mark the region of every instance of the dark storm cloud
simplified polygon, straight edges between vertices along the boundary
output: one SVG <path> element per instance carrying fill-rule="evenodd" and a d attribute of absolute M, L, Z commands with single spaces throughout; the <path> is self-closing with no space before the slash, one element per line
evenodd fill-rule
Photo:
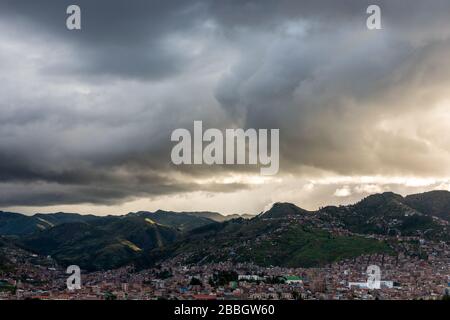
<path fill-rule="evenodd" d="M 27 184 L 26 191 L 23 184 L 10 183 L 0 184 L 0 206 L 39 206 L 80 204 L 84 204 L 88 203 L 92 204 L 115 205 L 143 197 L 155 197 L 163 195 L 169 195 L 177 193 L 189 192 L 193 190 L 215 192 L 228 192 L 246 189 L 247 187 L 241 184 L 229 184 L 221 186 L 216 184 L 205 185 L 176 183 L 172 184 L 166 179 L 160 179 L 156 178 L 146 183 L 140 183 L 139 185 L 131 184 L 128 180 L 126 185 L 108 185 L 100 183 L 93 185 L 62 185 L 55 183 L 45 183 Z"/>
<path fill-rule="evenodd" d="M 127 1 L 100 1 L 80 0 L 75 3 L 82 8 L 82 32 L 70 32 L 65 28 L 66 8 L 75 2 L 66 0 L 62 1 L 47 0 L 39 1 L 2 1 L 0 5 L 0 15 L 4 18 L 21 22 L 25 38 L 34 36 L 36 30 L 70 44 L 73 53 L 76 59 L 64 65 L 56 65 L 54 72 L 63 71 L 95 76 L 106 75 L 152 79 L 160 79 L 182 71 L 184 66 L 189 62 L 189 57 L 166 43 L 167 37 L 175 33 L 187 32 L 197 25 L 197 15 L 202 12 L 201 7 L 197 7 L 195 2 L 177 3 L 173 2 L 136 0 L 131 3 Z"/>
<path fill-rule="evenodd" d="M 0 206 L 93 203 L 115 204 L 135 198 L 196 191 L 231 192 L 248 187 L 244 184 L 201 183 L 197 180 L 218 178 L 230 173 L 259 172 L 250 167 L 174 167 L 170 162 L 170 133 L 179 126 L 191 129 L 193 120 L 203 120 L 205 127 L 225 128 L 236 125 L 248 128 L 281 128 L 281 173 L 307 175 L 310 168 L 348 175 L 385 174 L 443 175 L 450 150 L 446 140 L 442 140 L 442 126 L 427 126 L 441 116 L 424 120 L 423 109 L 432 109 L 445 95 L 450 82 L 450 30 L 448 1 L 360 1 L 356 0 L 294 1 L 281 0 L 227 1 L 100 1 L 2 0 L 0 4 L 0 26 L 4 32 L 0 36 Z M 383 31 L 368 31 L 365 26 L 368 4 L 378 4 L 382 7 Z M 77 3 L 82 9 L 82 31 L 68 31 L 65 27 L 66 7 Z"/>
<path fill-rule="evenodd" d="M 297 2 L 298 6 L 285 4 L 282 9 L 289 8 L 286 17 L 295 18 L 296 14 L 305 19 L 304 30 L 292 35 L 288 31 L 283 35 L 253 29 L 254 40 L 260 36 L 264 41 L 249 41 L 260 50 L 249 50 L 241 56 L 241 60 L 221 81 L 215 95 L 224 108 L 238 117 L 246 116 L 246 127 L 280 127 L 284 169 L 291 170 L 299 163 L 344 174 L 375 174 L 395 172 L 406 172 L 410 174 L 439 174 L 443 166 L 427 165 L 426 159 L 432 157 L 431 149 L 424 147 L 430 142 L 415 136 L 408 138 L 377 131 L 374 125 L 379 121 L 398 113 L 414 113 L 425 108 L 431 109 L 436 100 L 444 98 L 442 94 L 449 84 L 449 61 L 440 55 L 449 53 L 449 26 L 445 17 L 449 12 L 450 5 L 444 1 L 432 1 L 426 10 L 427 4 L 408 1 L 378 1 L 382 8 L 384 31 L 370 32 L 362 26 L 365 22 L 363 13 L 368 4 L 353 1 L 333 2 L 320 1 L 321 5 L 314 5 Z M 403 147 L 395 149 L 379 147 L 393 143 Z M 330 20 L 322 19 L 331 13 L 334 17 Z M 246 25 L 245 19 L 238 19 L 234 21 Z M 269 12 L 279 13 L 275 5 Z M 392 161 L 383 161 L 388 154 Z M 417 166 L 416 160 L 422 163 L 421 168 Z M 433 94 L 422 92 L 430 89 Z M 409 162 L 402 155 L 409 155 Z"/>

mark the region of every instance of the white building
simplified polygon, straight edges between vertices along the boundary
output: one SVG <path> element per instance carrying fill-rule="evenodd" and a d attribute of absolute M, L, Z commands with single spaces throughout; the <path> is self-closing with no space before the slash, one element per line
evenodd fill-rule
<path fill-rule="evenodd" d="M 366 282 L 349 282 L 348 286 L 351 290 L 352 287 L 357 287 L 360 289 L 369 289 L 368 283 Z M 390 289 L 394 287 L 394 285 L 393 281 L 380 281 L 380 288 L 388 288 Z"/>
<path fill-rule="evenodd" d="M 265 279 L 265 277 L 261 277 L 257 275 L 239 275 L 238 278 L 238 280 L 242 280 L 259 281 L 264 281 Z"/>

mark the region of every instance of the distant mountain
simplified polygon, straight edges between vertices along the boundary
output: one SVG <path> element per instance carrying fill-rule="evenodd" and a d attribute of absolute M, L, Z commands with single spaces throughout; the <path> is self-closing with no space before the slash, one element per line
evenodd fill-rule
<path fill-rule="evenodd" d="M 293 204 L 289 203 L 275 203 L 268 211 L 264 212 L 260 215 L 260 217 L 269 218 L 283 218 L 289 216 L 293 216 L 306 214 L 310 214 L 314 213 L 300 208 Z"/>
<path fill-rule="evenodd" d="M 227 219 L 227 221 L 233 219 L 240 219 L 238 218 L 247 219 L 252 219 L 256 217 L 255 215 L 251 214 L 234 214 L 225 216 Z"/>
<path fill-rule="evenodd" d="M 450 191 L 432 191 L 424 193 L 411 195 L 405 197 L 404 203 L 413 208 L 427 215 L 431 216 L 435 216 L 445 220 L 450 221 Z"/>
<path fill-rule="evenodd" d="M 353 205 L 336 207 L 326 207 L 319 210 L 318 214 L 323 221 L 329 222 L 335 225 L 339 225 L 353 232 L 368 234 L 403 235 L 404 236 L 419 236 L 430 239 L 441 240 L 445 240 L 450 237 L 448 228 L 444 222 L 437 220 L 438 216 L 430 215 L 418 210 L 419 206 L 419 201 L 414 208 L 409 206 L 407 199 L 397 194 L 387 192 L 387 193 L 371 195 L 357 203 Z"/>
<path fill-rule="evenodd" d="M 159 210 L 155 212 L 141 212 L 133 213 L 123 216 L 105 216 L 101 217 L 69 213 L 39 214 L 28 216 L 16 213 L 0 212 L 0 235 L 19 237 L 21 246 L 25 249 L 45 255 L 50 255 L 63 264 L 76 264 L 85 269 L 91 270 L 115 268 L 130 262 L 143 251 L 162 247 L 172 242 L 182 234 L 196 228 L 218 223 L 208 218 L 189 213 L 168 212 Z"/>
<path fill-rule="evenodd" d="M 216 215 L 221 215 L 217 213 L 204 213 L 188 212 L 175 212 L 159 210 L 155 212 L 150 212 L 142 211 L 135 213 L 130 213 L 129 216 L 143 217 L 161 225 L 163 225 L 179 229 L 181 231 L 187 231 L 215 222 L 215 220 L 207 216 Z"/>
<path fill-rule="evenodd" d="M 49 229 L 56 226 L 67 223 L 84 222 L 89 223 L 97 221 L 104 221 L 113 220 L 122 216 L 105 216 L 83 215 L 72 213 L 37 214 L 30 216 L 17 213 L 6 212 L 0 211 L 0 235 L 15 236 L 23 236 L 30 235 L 37 232 Z M 170 227 L 176 228 L 185 231 L 202 226 L 209 223 L 214 223 L 216 220 L 206 217 L 210 214 L 206 212 L 204 217 L 202 213 L 192 212 L 172 212 L 159 210 L 155 212 L 149 212 L 143 211 L 126 215 L 129 216 L 135 216 L 148 218 L 156 223 Z M 225 217 L 217 213 L 210 213 L 217 216 L 218 221 L 222 220 L 218 216 Z"/>
<path fill-rule="evenodd" d="M 9 236 L 14 235 L 21 236 L 29 234 L 51 227 L 48 223 L 44 221 L 40 221 L 39 219 L 26 216 L 16 213 L 6 212 L 0 211 L 0 235 L 7 235 Z"/>
<path fill-rule="evenodd" d="M 17 236 L 21 236 L 30 235 L 36 232 L 48 229 L 63 223 L 92 221 L 97 219 L 100 217 L 67 213 L 43 214 L 37 214 L 32 216 L 28 216 L 17 213 L 6 212 L 0 211 L 0 235 Z"/>
<path fill-rule="evenodd" d="M 159 210 L 155 212 L 140 211 L 122 216 L 109 216 L 99 217 L 65 213 L 25 215 L 0 211 L 0 236 L 14 236 L 15 242 L 25 249 L 45 255 L 50 255 L 62 264 L 76 264 L 88 270 L 110 269 L 132 263 L 145 267 L 166 259 L 175 257 L 186 263 L 200 264 L 213 261 L 253 262 L 261 265 L 296 266 L 319 266 L 342 259 L 355 257 L 362 254 L 381 253 L 390 254 L 396 247 L 397 238 L 406 236 L 435 241 L 450 241 L 449 211 L 450 207 L 450 191 L 435 191 L 406 197 L 390 192 L 372 195 L 352 205 L 324 207 L 317 211 L 308 211 L 289 203 L 276 203 L 268 210 L 256 216 L 225 216 L 212 212 L 175 212 Z"/>
<path fill-rule="evenodd" d="M 139 255 L 142 251 L 162 247 L 174 241 L 178 235 L 178 231 L 173 228 L 160 225 L 143 217 L 127 216 L 123 217 L 110 217 L 89 222 L 78 222 L 62 224 L 24 238 L 21 243 L 25 249 L 33 251 L 43 255 L 50 255 L 63 265 L 75 264 L 85 269 L 94 270 L 116 268 L 128 263 Z"/>
<path fill-rule="evenodd" d="M 391 253 L 391 249 L 387 243 L 360 236 L 333 233 L 332 231 L 321 229 L 321 221 L 312 213 L 301 209 L 291 204 L 275 204 L 270 210 L 251 220 L 239 219 L 228 221 L 218 225 L 210 225 L 194 230 L 189 234 L 161 250 L 153 250 L 140 257 L 138 263 L 142 266 L 148 266 L 158 261 L 174 257 L 178 257 L 188 264 L 198 264 L 223 261 L 244 262 L 251 262 L 261 265 L 268 266 L 273 265 L 291 267 L 308 267 L 324 265 L 345 258 L 350 258 L 369 253 Z"/>
<path fill-rule="evenodd" d="M 390 254 L 394 250 L 390 243 L 375 240 L 373 235 L 399 236 L 410 236 L 439 241 L 450 241 L 450 226 L 441 218 L 446 217 L 446 205 L 449 193 L 435 193 L 405 197 L 390 192 L 370 196 L 353 205 L 343 206 L 329 206 L 314 212 L 308 211 L 289 203 L 276 203 L 267 211 L 262 213 L 252 220 L 237 219 L 216 225 L 209 225 L 194 230 L 185 237 L 161 250 L 154 250 L 145 255 L 146 264 L 173 257 L 182 257 L 186 263 L 200 264 L 215 261 L 232 261 L 236 262 L 249 261 L 262 265 L 273 265 L 294 267 L 323 265 L 338 260 L 375 252 Z M 417 200 L 413 204 L 412 199 Z"/>
<path fill-rule="evenodd" d="M 80 222 L 87 222 L 96 220 L 101 218 L 102 217 L 91 215 L 83 215 L 75 213 L 69 213 L 59 212 L 57 213 L 48 214 L 44 214 L 38 213 L 31 217 L 33 217 L 39 219 L 40 221 L 44 221 L 49 224 L 54 226 L 65 223 Z"/>
<path fill-rule="evenodd" d="M 188 214 L 200 217 L 204 217 L 212 220 L 218 222 L 222 222 L 234 219 L 238 219 L 241 218 L 246 219 L 250 219 L 255 217 L 254 215 L 244 214 L 240 215 L 236 214 L 228 215 L 224 215 L 214 212 L 188 212 Z"/>

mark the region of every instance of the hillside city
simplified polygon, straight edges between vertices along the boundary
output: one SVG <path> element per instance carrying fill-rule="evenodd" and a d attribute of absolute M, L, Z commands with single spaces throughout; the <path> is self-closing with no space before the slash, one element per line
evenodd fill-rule
<path fill-rule="evenodd" d="M 138 271 L 130 266 L 107 271 L 82 273 L 82 285 L 80 290 L 71 291 L 67 289 L 66 281 L 69 275 L 50 257 L 39 256 L 18 248 L 8 248 L 6 254 L 15 265 L 14 270 L 0 272 L 0 299 L 84 300 L 135 299 L 209 299 L 232 300 L 241 299 L 260 300 L 273 299 L 304 300 L 329 299 L 414 299 L 439 300 L 450 294 L 450 247 L 445 243 L 433 243 L 419 240 L 423 258 L 402 253 L 394 256 L 381 254 L 366 255 L 340 261 L 321 268 L 300 268 L 260 267 L 250 263 L 236 263 L 227 262 L 198 265 L 184 265 L 179 258 L 169 260 L 154 268 Z M 369 289 L 366 284 L 367 278 L 366 270 L 369 265 L 378 265 L 382 272 L 381 290 Z"/>
<path fill-rule="evenodd" d="M 232 217 L 228 220 L 218 214 L 208 213 L 140 212 L 117 217 L 100 217 L 65 214 L 27 216 L 11 213 L 0 213 L 0 299 L 17 300 L 29 299 L 52 300 L 136 300 L 164 299 L 185 300 L 267 300 L 275 299 L 298 300 L 371 300 L 375 299 L 398 300 L 435 300 L 450 299 L 450 252 L 448 207 L 450 203 L 450 192 L 433 192 L 405 198 L 391 193 L 377 194 L 366 198 L 354 205 L 322 208 L 316 212 L 310 212 L 288 203 L 275 203 L 270 210 L 250 218 Z M 81 272 L 81 287 L 76 289 L 69 288 L 66 266 L 80 264 Z M 370 286 L 368 269 L 374 267 L 380 270 L 380 288 Z"/>

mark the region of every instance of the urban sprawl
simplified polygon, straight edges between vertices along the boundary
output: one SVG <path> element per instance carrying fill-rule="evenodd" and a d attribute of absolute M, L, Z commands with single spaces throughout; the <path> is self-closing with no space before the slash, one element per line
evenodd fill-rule
<path fill-rule="evenodd" d="M 0 272 L 0 299 L 85 300 L 159 299 L 234 300 L 241 299 L 256 300 L 279 299 L 312 300 L 323 299 L 445 299 L 450 293 L 450 248 L 445 242 L 428 242 L 419 239 L 424 257 L 418 257 L 405 254 L 389 255 L 379 254 L 362 256 L 337 262 L 322 268 L 298 268 L 260 267 L 253 264 L 225 262 L 201 265 L 185 265 L 182 259 L 177 258 L 166 261 L 154 268 L 145 270 L 136 270 L 130 266 L 102 272 L 81 273 L 81 290 L 68 291 L 66 282 L 68 277 L 65 269 L 61 267 L 50 257 L 44 257 L 16 248 L 4 253 L 16 264 L 12 270 L 4 270 Z M 367 287 L 367 269 L 368 265 L 378 265 L 381 270 L 381 289 L 371 289 Z"/>

